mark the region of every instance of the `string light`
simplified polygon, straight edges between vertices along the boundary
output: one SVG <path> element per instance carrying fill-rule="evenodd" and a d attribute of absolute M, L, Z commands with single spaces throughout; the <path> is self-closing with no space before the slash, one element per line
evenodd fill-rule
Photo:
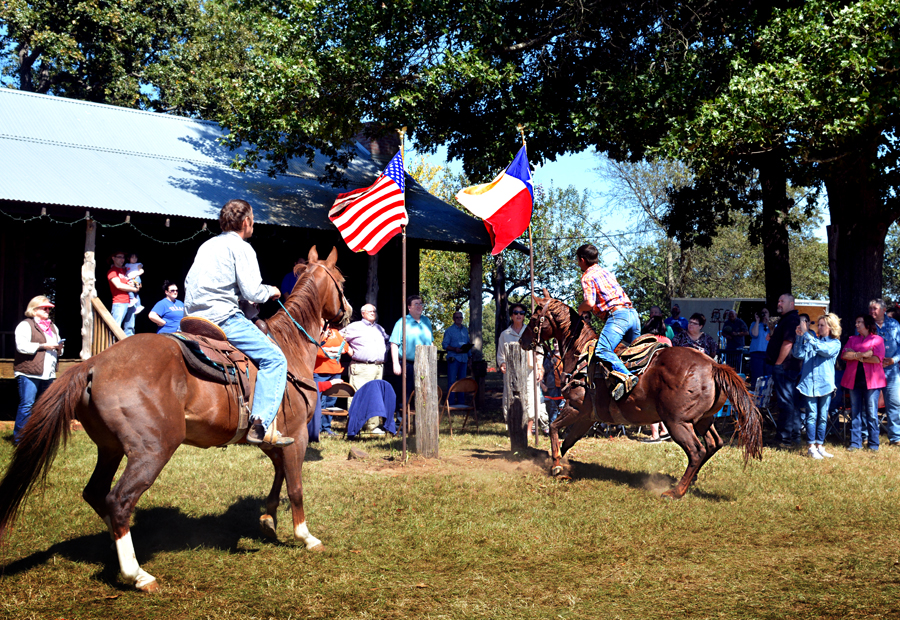
<path fill-rule="evenodd" d="M 70 227 L 85 221 L 93 220 L 101 226 L 105 228 L 117 228 L 126 226 L 133 230 L 140 235 L 157 243 L 165 245 L 174 245 L 184 243 L 192 240 L 205 232 L 210 236 L 214 235 L 207 227 L 206 221 L 203 223 L 201 228 L 188 237 L 175 241 L 167 241 L 156 238 L 146 233 L 133 224 L 129 214 L 124 222 L 116 223 L 105 223 L 87 214 L 76 220 L 72 221 L 67 221 L 58 219 L 48 216 L 44 207 L 40 215 L 25 217 L 17 217 L 0 209 L 0 214 L 14 221 L 25 224 L 41 220 L 45 220 L 55 224 L 65 225 Z M 169 222 L 167 218 L 167 227 Z"/>

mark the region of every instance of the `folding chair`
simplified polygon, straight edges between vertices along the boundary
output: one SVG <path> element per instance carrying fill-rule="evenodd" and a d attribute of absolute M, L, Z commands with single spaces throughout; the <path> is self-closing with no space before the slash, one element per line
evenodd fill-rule
<path fill-rule="evenodd" d="M 452 438 L 452 425 L 451 412 L 457 412 L 465 411 L 466 415 L 461 430 L 465 430 L 470 411 L 472 412 L 476 425 L 476 430 L 478 430 L 478 422 L 477 411 L 475 405 L 475 396 L 477 393 L 478 385 L 475 379 L 470 377 L 466 377 L 457 381 L 449 387 L 446 399 L 443 406 L 447 416 L 450 435 Z M 451 405 L 449 402 L 452 393 L 461 393 L 472 396 L 471 405 L 463 404 Z"/>
<path fill-rule="evenodd" d="M 772 376 L 767 375 L 758 378 L 756 384 L 755 389 L 749 393 L 754 397 L 756 406 L 760 412 L 764 412 L 771 423 L 777 428 L 777 423 L 770 408 L 771 397 L 774 384 Z"/>
<path fill-rule="evenodd" d="M 324 396 L 333 396 L 339 398 L 346 398 L 353 397 L 356 391 L 349 383 L 343 383 L 334 384 L 322 393 Z M 349 414 L 347 410 L 343 408 L 334 406 L 322 409 L 322 414 L 334 417 L 348 418 Z M 346 435 L 346 425 L 343 433 Z M 346 418 L 344 421 L 347 422 Z"/>
<path fill-rule="evenodd" d="M 826 436 L 835 435 L 841 439 L 842 444 L 846 444 L 847 429 L 851 420 L 851 408 L 850 395 L 848 391 L 839 385 L 833 399 L 839 399 L 837 407 L 831 408 L 826 425 Z"/>

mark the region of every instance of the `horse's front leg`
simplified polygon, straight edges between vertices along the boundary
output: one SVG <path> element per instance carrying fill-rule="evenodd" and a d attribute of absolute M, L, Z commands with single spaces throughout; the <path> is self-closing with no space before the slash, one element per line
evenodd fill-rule
<path fill-rule="evenodd" d="M 550 451 L 550 457 L 552 461 L 551 470 L 551 474 L 555 476 L 560 475 L 563 470 L 560 462 L 562 455 L 560 450 L 559 433 L 559 429 L 568 427 L 576 422 L 581 415 L 577 409 L 567 404 L 565 404 L 561 409 L 559 416 L 551 423 L 549 428 L 551 448 Z"/>
<path fill-rule="evenodd" d="M 266 507 L 266 512 L 260 518 L 259 522 L 260 532 L 263 537 L 272 540 L 277 540 L 277 512 L 280 502 L 280 495 L 285 477 L 283 451 L 278 449 L 268 449 L 263 451 L 268 455 L 272 462 L 274 467 L 274 475 L 273 484 L 265 503 Z"/>
<path fill-rule="evenodd" d="M 296 438 L 294 443 L 282 449 L 284 464 L 284 473 L 287 484 L 287 490 L 292 510 L 294 534 L 295 539 L 301 541 L 308 550 L 324 551 L 325 547 L 320 540 L 310 534 L 306 521 L 303 503 L 302 484 L 302 466 L 308 441 L 306 428 L 304 424 L 302 428 L 298 428 L 292 436 Z"/>

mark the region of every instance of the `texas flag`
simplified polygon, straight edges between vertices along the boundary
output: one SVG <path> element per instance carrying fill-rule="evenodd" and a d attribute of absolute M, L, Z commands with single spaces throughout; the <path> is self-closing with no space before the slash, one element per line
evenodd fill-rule
<path fill-rule="evenodd" d="M 457 193 L 456 199 L 472 213 L 483 220 L 492 241 L 492 255 L 498 254 L 521 235 L 529 227 L 533 205 L 533 184 L 525 146 L 523 146 L 507 169 L 490 183 L 473 186 L 463 189 Z"/>

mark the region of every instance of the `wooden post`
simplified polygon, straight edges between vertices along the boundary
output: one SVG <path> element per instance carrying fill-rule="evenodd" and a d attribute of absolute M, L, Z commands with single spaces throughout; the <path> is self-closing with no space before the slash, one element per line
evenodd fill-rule
<path fill-rule="evenodd" d="M 533 389 L 528 380 L 528 371 L 527 354 L 518 343 L 514 342 L 505 345 L 506 365 L 507 371 L 504 376 L 508 396 L 507 417 L 507 422 L 512 452 L 518 452 L 524 450 L 527 446 L 528 441 L 525 422 L 527 418 L 525 414 L 526 399 L 525 390 Z"/>
<path fill-rule="evenodd" d="M 378 303 L 378 294 L 379 290 L 378 275 L 378 262 L 379 264 L 378 254 L 368 256 L 368 265 L 366 291 L 366 295 L 365 299 L 367 304 L 371 304 L 377 307 Z"/>
<path fill-rule="evenodd" d="M 439 410 L 437 376 L 437 347 L 433 345 L 417 345 L 414 365 L 415 383 L 415 397 L 416 427 L 415 448 L 416 452 L 426 458 L 438 458 L 439 432 Z"/>
<path fill-rule="evenodd" d="M 485 374 L 481 372 L 476 372 L 475 364 L 480 363 L 483 367 L 483 299 L 482 295 L 483 265 L 481 253 L 471 252 L 469 256 L 470 265 L 469 304 L 469 328 L 470 340 L 473 345 L 470 355 L 473 368 L 473 375 L 478 383 L 478 391 L 476 395 L 476 406 L 479 410 L 484 408 L 485 388 Z"/>
<path fill-rule="evenodd" d="M 98 224 L 93 219 L 88 219 L 86 232 L 84 258 L 81 273 L 83 286 L 80 298 L 81 304 L 82 326 L 81 330 L 82 346 L 80 353 L 80 359 L 85 360 L 91 357 L 94 328 L 93 321 L 92 299 L 96 297 L 95 249 L 96 235 Z"/>

